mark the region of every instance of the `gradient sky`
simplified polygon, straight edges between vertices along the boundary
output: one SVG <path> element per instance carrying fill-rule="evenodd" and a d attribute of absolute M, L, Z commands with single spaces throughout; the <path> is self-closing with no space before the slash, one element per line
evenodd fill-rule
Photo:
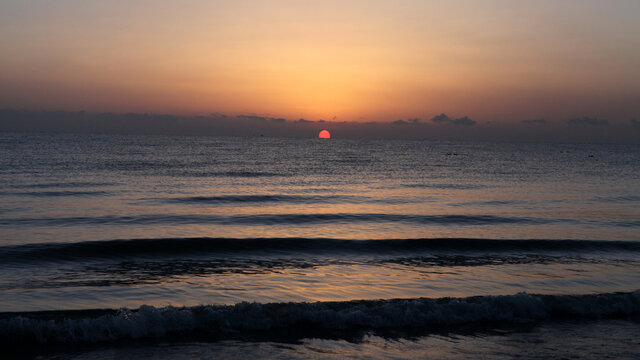
<path fill-rule="evenodd" d="M 4 0 L 0 6 L 0 108 L 165 113 L 183 115 L 218 113 L 271 116 L 346 121 L 391 121 L 410 118 L 428 119 L 443 112 L 453 117 L 469 116 L 478 121 L 514 122 L 543 118 L 551 122 L 586 116 L 606 119 L 615 125 L 640 116 L 640 0 L 512 1 L 414 1 L 410 0 L 322 1 L 223 1 L 201 0 L 166 1 Z"/>

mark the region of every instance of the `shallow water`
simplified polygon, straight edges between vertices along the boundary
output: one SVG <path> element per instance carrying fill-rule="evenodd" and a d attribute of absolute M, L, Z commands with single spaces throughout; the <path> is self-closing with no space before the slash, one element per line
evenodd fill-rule
<path fill-rule="evenodd" d="M 191 342 L 187 343 L 165 343 L 89 349 L 73 353 L 66 353 L 62 356 L 44 357 L 43 359 L 149 359 L 207 359 L 216 358 L 235 359 L 258 358 L 289 359 L 488 359 L 547 359 L 551 358 L 608 359 L 638 359 L 640 344 L 637 336 L 640 326 L 637 322 L 609 320 L 596 322 L 571 322 L 547 324 L 533 328 L 507 329 L 497 328 L 469 333 L 446 332 L 425 336 L 381 336 L 366 334 L 356 340 L 309 338 L 297 342 L 249 341 L 222 341 L 214 343 Z"/>

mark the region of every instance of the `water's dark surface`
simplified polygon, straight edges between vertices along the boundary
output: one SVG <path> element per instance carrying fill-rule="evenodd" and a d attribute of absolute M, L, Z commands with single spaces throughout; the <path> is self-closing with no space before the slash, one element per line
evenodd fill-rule
<path fill-rule="evenodd" d="M 41 342 L 77 342 L 160 337 L 191 332 L 230 311 L 239 316 L 218 334 L 297 328 L 310 321 L 324 331 L 347 331 L 330 341 L 306 340 L 283 350 L 252 338 L 246 342 L 220 342 L 215 345 L 168 345 L 168 354 L 183 346 L 205 357 L 248 351 L 271 356 L 318 357 L 314 345 L 345 356 L 427 355 L 416 348 L 443 341 L 446 358 L 460 358 L 477 343 L 495 351 L 504 348 L 499 336 L 466 337 L 457 357 L 453 347 L 444 346 L 458 335 L 432 335 L 431 325 L 457 328 L 474 321 L 510 323 L 578 319 L 573 329 L 586 337 L 598 327 L 613 327 L 626 336 L 638 326 L 626 321 L 640 310 L 640 260 L 640 147 L 625 145 L 518 144 L 296 139 L 24 134 L 0 133 L 0 313 L 0 336 L 20 322 L 25 330 L 42 334 Z M 349 336 L 365 331 L 397 331 L 407 325 L 390 323 L 407 316 L 422 322 L 413 341 L 402 336 L 385 352 L 386 335 L 350 342 Z M 70 316 L 72 310 L 137 308 L 145 304 L 145 311 L 79 315 L 74 339 L 58 335 L 57 322 Z M 271 303 L 294 302 L 279 309 L 293 318 L 277 325 L 261 310 L 246 306 L 231 310 L 216 306 L 243 302 Z M 414 306 L 392 300 L 455 297 L 474 306 L 431 305 L 426 299 Z M 444 313 L 457 321 L 441 323 L 421 315 Z M 520 341 L 528 335 L 508 330 L 504 341 Z M 512 317 L 496 318 L 491 314 L 504 314 L 504 305 L 521 312 Z M 77 356 L 108 358 L 112 352 L 99 350 Z M 95 325 L 113 337 L 101 338 L 87 328 Z M 570 299 L 575 309 L 553 307 L 561 299 Z M 202 310 L 165 308 L 169 305 L 193 307 L 212 304 Z M 589 322 L 596 318 L 622 317 L 621 322 Z M 589 294 L 604 294 L 606 300 L 593 301 Z M 361 299 L 375 302 L 354 305 L 348 301 Z M 301 302 L 319 302 L 311 311 Z M 26 312 L 53 310 L 48 316 Z M 202 318 L 194 310 L 217 314 Z M 550 299 L 521 294 L 525 293 L 550 295 Z M 321 336 L 305 328 L 305 336 Z M 524 331 L 535 338 L 537 329 Z M 567 325 L 549 325 L 552 331 Z M 267 341 L 284 341 L 280 336 Z"/>

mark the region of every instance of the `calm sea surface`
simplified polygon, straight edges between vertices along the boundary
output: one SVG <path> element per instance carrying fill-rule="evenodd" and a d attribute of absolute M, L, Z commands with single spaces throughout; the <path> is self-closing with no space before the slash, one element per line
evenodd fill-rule
<path fill-rule="evenodd" d="M 640 357 L 640 161 L 640 146 L 625 145 L 512 144 L 451 142 L 137 136 L 0 133 L 0 343 L 18 354 L 32 349 L 45 358 L 203 358 L 218 357 L 339 358 L 460 358 Z"/>

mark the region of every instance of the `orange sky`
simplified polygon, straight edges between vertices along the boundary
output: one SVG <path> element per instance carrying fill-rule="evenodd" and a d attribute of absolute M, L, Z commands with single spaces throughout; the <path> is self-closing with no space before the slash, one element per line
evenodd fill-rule
<path fill-rule="evenodd" d="M 622 122 L 640 116 L 640 26 L 640 2 L 634 0 L 594 1 L 385 1 L 213 1 L 27 1 L 8 0 L 0 3 L 0 108 L 165 113 L 191 115 L 216 112 L 234 115 L 251 114 L 282 117 L 347 121 L 388 121 L 411 118 L 427 119 L 444 112 L 454 117 L 467 115 L 479 121 L 517 122 L 535 118 L 563 121 L 571 117 L 591 116 Z"/>

